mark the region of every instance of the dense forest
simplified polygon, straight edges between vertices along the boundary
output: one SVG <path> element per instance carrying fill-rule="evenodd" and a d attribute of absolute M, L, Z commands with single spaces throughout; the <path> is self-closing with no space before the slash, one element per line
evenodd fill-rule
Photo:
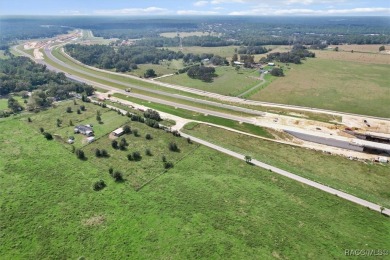
<path fill-rule="evenodd" d="M 117 72 L 126 72 L 137 68 L 137 64 L 143 64 L 150 63 L 157 64 L 162 60 L 182 59 L 185 55 L 181 52 L 175 52 L 170 50 L 144 46 L 122 46 L 117 49 L 111 46 L 103 45 L 90 45 L 70 44 L 65 46 L 65 51 L 74 58 L 88 65 L 106 69 L 111 69 L 115 68 Z"/>
<path fill-rule="evenodd" d="M 137 64 L 148 64 L 146 63 L 158 64 L 163 60 L 183 59 L 184 65 L 192 65 L 197 63 L 206 62 L 217 66 L 222 65 L 229 65 L 229 62 L 224 58 L 217 55 L 204 53 L 205 54 L 196 54 L 190 53 L 184 54 L 180 51 L 176 52 L 166 49 L 147 46 L 122 46 L 118 48 L 113 46 L 101 45 L 91 45 L 69 44 L 65 46 L 65 51 L 74 58 L 88 65 L 104 69 L 116 69 L 117 72 L 127 72 L 138 68 Z"/>
<path fill-rule="evenodd" d="M 320 44 L 324 42 L 328 44 L 390 44 L 390 37 L 389 17 L 258 17 L 235 17 L 229 16 L 211 17 L 179 17 L 153 18 L 139 17 L 135 18 L 127 17 L 95 17 L 91 16 L 65 17 L 52 17 L 48 16 L 32 17 L 13 17 L 0 17 L 0 45 L 3 49 L 8 45 L 16 40 L 47 37 L 66 32 L 75 28 L 91 29 L 95 36 L 100 36 L 105 38 L 136 39 L 139 45 L 160 47 L 179 46 L 181 40 L 177 37 L 173 38 L 160 37 L 162 32 L 191 32 L 198 31 L 208 33 L 215 33 L 221 36 L 190 36 L 182 39 L 183 46 L 200 46 L 211 47 L 233 45 L 241 45 L 248 46 L 302 44 L 307 45 Z"/>
<path fill-rule="evenodd" d="M 11 57 L 7 59 L 0 59 L 0 95 L 7 95 L 11 93 L 23 93 L 20 95 L 26 95 L 27 92 L 33 91 L 33 101 L 28 104 L 31 109 L 38 107 L 50 105 L 53 100 L 62 100 L 71 97 L 71 92 L 82 93 L 89 95 L 93 94 L 94 90 L 92 86 L 80 83 L 67 79 L 64 73 L 56 73 L 48 70 L 45 65 L 38 64 L 25 57 Z"/>

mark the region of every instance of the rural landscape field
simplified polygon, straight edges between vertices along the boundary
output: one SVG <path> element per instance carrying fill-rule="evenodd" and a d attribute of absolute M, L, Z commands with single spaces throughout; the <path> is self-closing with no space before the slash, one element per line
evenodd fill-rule
<path fill-rule="evenodd" d="M 137 2 L 105 1 L 70 1 L 55 4 L 39 0 L 32 2 L 16 0 L 0 2 L 0 176 L 0 259 L 323 259 L 368 258 L 387 259 L 390 254 L 390 76 L 390 24 L 388 3 L 381 0 L 369 4 L 364 1 L 246 1 L 141 1 Z"/>

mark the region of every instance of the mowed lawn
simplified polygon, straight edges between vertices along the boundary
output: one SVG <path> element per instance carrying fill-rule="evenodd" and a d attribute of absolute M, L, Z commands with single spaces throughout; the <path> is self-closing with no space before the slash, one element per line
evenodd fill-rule
<path fill-rule="evenodd" d="M 316 259 L 344 258 L 344 249 L 357 248 L 362 249 L 389 248 L 390 222 L 384 216 L 336 197 L 252 166 L 202 146 L 174 166 L 175 167 L 137 192 L 124 183 L 115 183 L 105 170 L 92 160 L 80 161 L 60 143 L 47 140 L 26 122 L 25 118 L 21 120 L 9 118 L 1 121 L 0 148 L 2 155 L 0 159 L 0 237 L 0 259 L 77 259 L 83 256 L 87 259 L 179 259 L 200 258 L 249 259 L 290 258 Z M 100 179 L 104 179 L 108 186 L 100 192 L 92 191 L 92 183 Z"/>
<path fill-rule="evenodd" d="M 278 167 L 304 177 L 346 192 L 375 203 L 390 208 L 390 190 L 388 189 L 390 182 L 390 166 L 352 161 L 337 155 L 330 155 L 320 152 L 259 139 L 218 128 L 201 124 L 196 125 L 190 124 L 185 127 L 184 132 L 240 153 L 249 155 L 256 159 L 273 166 Z"/>
<path fill-rule="evenodd" d="M 314 58 L 315 59 L 309 59 L 300 65 L 291 65 L 291 70 L 288 70 L 285 77 L 276 79 L 270 84 L 249 98 L 256 100 L 318 108 L 383 117 L 390 117 L 390 78 L 388 74 L 390 66 L 381 64 L 367 64 L 356 62 L 352 62 Z"/>
<path fill-rule="evenodd" d="M 189 87 L 220 94 L 235 96 L 247 90 L 256 85 L 262 83 L 259 79 L 259 72 L 255 69 L 246 69 L 242 68 L 237 72 L 234 67 L 228 66 L 223 66 L 219 67 L 216 67 L 216 73 L 218 76 L 214 78 L 212 82 L 204 82 L 200 80 L 191 78 L 185 73 L 164 78 L 158 79 L 160 81 L 173 84 Z"/>

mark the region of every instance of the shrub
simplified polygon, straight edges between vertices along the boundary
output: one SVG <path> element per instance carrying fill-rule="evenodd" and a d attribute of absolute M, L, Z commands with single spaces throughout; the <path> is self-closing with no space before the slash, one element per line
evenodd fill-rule
<path fill-rule="evenodd" d="M 188 137 L 187 140 L 188 143 L 191 144 L 192 144 L 192 141 L 190 137 Z"/>
<path fill-rule="evenodd" d="M 40 127 L 39 129 L 41 133 L 44 133 L 44 128 Z"/>
<path fill-rule="evenodd" d="M 113 173 L 113 168 L 111 166 L 109 169 L 109 174 L 112 175 Z"/>
<path fill-rule="evenodd" d="M 95 152 L 96 157 L 101 157 L 102 155 L 100 149 L 96 149 Z"/>
<path fill-rule="evenodd" d="M 175 130 L 171 132 L 173 133 L 172 134 L 177 137 L 180 137 L 181 135 L 179 131 Z"/>
<path fill-rule="evenodd" d="M 80 109 L 77 109 L 77 114 L 81 114 L 81 113 Z"/>
<path fill-rule="evenodd" d="M 146 134 L 145 138 L 148 140 L 154 139 L 153 138 L 150 134 Z"/>
<path fill-rule="evenodd" d="M 162 157 L 162 161 L 164 162 L 168 161 L 166 159 L 166 156 L 164 154 Z"/>
<path fill-rule="evenodd" d="M 52 140 L 53 138 L 53 137 L 50 133 L 46 132 L 43 133 L 43 134 L 46 139 L 48 140 Z"/>
<path fill-rule="evenodd" d="M 174 152 L 178 152 L 179 150 L 179 149 L 176 143 L 174 142 L 170 142 L 169 145 L 169 150 Z"/>
<path fill-rule="evenodd" d="M 115 140 L 113 140 L 111 145 L 113 145 L 111 146 L 115 149 L 118 149 L 118 142 Z"/>
<path fill-rule="evenodd" d="M 140 136 L 138 132 L 138 129 L 134 129 L 133 132 L 134 136 L 136 136 L 136 137 Z"/>
<path fill-rule="evenodd" d="M 152 156 L 152 154 L 151 150 L 147 148 L 145 151 L 145 154 L 148 156 Z"/>
<path fill-rule="evenodd" d="M 78 159 L 82 160 L 86 159 L 84 151 L 83 151 L 80 149 L 76 149 L 75 153 Z"/>
<path fill-rule="evenodd" d="M 142 158 L 141 154 L 139 153 L 141 152 L 135 151 L 137 152 L 133 152 L 132 155 L 133 159 L 136 161 L 140 161 Z"/>
<path fill-rule="evenodd" d="M 125 125 L 124 127 L 123 125 L 123 130 L 125 134 L 131 134 L 132 133 L 131 128 L 129 125 Z"/>
<path fill-rule="evenodd" d="M 161 121 L 162 120 L 159 113 L 156 111 L 151 109 L 147 109 L 144 113 L 144 117 L 147 118 L 152 119 L 157 121 Z"/>
<path fill-rule="evenodd" d="M 123 181 L 123 177 L 121 172 L 117 171 L 115 171 L 112 175 L 113 179 L 114 177 L 115 182 L 121 182 Z"/>
<path fill-rule="evenodd" d="M 104 181 L 102 180 L 100 180 L 96 182 L 93 184 L 93 190 L 98 191 L 99 191 L 106 187 L 106 185 Z"/>
<path fill-rule="evenodd" d="M 164 168 L 167 169 L 173 168 L 174 164 L 171 162 L 165 162 L 164 164 Z"/>
<path fill-rule="evenodd" d="M 101 156 L 104 157 L 108 157 L 109 156 L 107 150 L 103 149 L 101 151 Z"/>
<path fill-rule="evenodd" d="M 134 159 L 132 155 L 133 154 L 129 154 L 128 153 L 127 158 L 129 161 L 133 161 Z"/>
<path fill-rule="evenodd" d="M 72 108 L 71 107 L 67 107 L 66 112 L 68 113 L 72 113 Z"/>
<path fill-rule="evenodd" d="M 119 149 L 121 150 L 125 150 L 128 145 L 128 144 L 125 138 L 122 138 L 119 144 Z"/>
<path fill-rule="evenodd" d="M 28 122 L 32 122 L 31 118 L 29 116 L 28 118 Z"/>

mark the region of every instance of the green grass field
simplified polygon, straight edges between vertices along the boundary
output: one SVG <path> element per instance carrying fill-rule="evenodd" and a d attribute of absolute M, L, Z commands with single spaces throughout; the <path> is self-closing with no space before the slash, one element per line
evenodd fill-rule
<path fill-rule="evenodd" d="M 0 111 L 3 110 L 8 110 L 8 97 L 6 98 L 0 98 Z M 18 96 L 13 96 L 13 98 L 17 100 L 22 107 L 25 107 L 24 100 L 22 97 Z"/>
<path fill-rule="evenodd" d="M 320 108 L 353 113 L 384 117 L 390 117 L 390 110 L 388 109 L 390 101 L 390 78 L 388 75 L 389 65 L 377 64 L 366 64 L 357 62 L 353 62 L 330 60 L 316 58 L 307 60 L 301 65 L 290 65 L 291 69 L 287 73 L 285 77 L 276 79 L 265 88 L 250 97 L 251 99 L 272 102 Z"/>
<path fill-rule="evenodd" d="M 193 124 L 184 128 L 184 132 L 196 136 L 240 153 L 247 154 L 261 161 L 318 182 L 324 184 L 386 207 L 390 207 L 390 193 L 388 187 L 389 182 L 390 166 L 385 166 L 371 163 L 367 164 L 355 161 L 351 161 L 340 156 L 326 154 L 312 150 L 276 143 L 269 141 L 257 139 L 214 127 L 203 125 L 194 126 Z"/>
<path fill-rule="evenodd" d="M 123 183 L 115 183 L 106 171 L 108 163 L 93 159 L 88 150 L 93 148 L 87 145 L 88 160 L 80 161 L 59 142 L 45 140 L 41 134 L 23 118 L 0 119 L 1 134 L 0 159 L 0 259 L 77 259 L 82 256 L 88 259 L 176 259 L 207 258 L 242 259 L 297 258 L 316 259 L 343 258 L 345 249 L 389 248 L 390 221 L 380 214 L 309 187 L 249 165 L 243 161 L 232 158 L 205 147 L 196 148 L 196 144 L 187 145 L 195 148 L 190 155 L 175 163 L 175 167 L 159 177 L 137 192 L 130 186 L 131 176 Z M 92 183 L 102 178 L 108 186 L 100 192 L 92 191 Z M 133 173 L 144 166 L 142 162 L 130 163 L 126 170 Z M 156 147 L 163 135 L 172 136 L 160 130 L 154 137 Z M 107 158 L 118 164 L 116 158 Z M 146 169 L 151 162 L 145 162 Z M 103 144 L 98 141 L 92 145 Z"/>
<path fill-rule="evenodd" d="M 213 82 L 210 83 L 195 79 L 190 78 L 186 73 L 181 74 L 159 79 L 159 81 L 170 83 L 203 90 L 220 94 L 235 96 L 247 90 L 256 85 L 261 83 L 260 79 L 255 79 L 260 76 L 258 71 L 255 69 L 246 69 L 242 68 L 238 73 L 234 67 L 228 66 L 225 66 L 216 68 L 216 73 L 218 77 L 213 78 Z"/>

